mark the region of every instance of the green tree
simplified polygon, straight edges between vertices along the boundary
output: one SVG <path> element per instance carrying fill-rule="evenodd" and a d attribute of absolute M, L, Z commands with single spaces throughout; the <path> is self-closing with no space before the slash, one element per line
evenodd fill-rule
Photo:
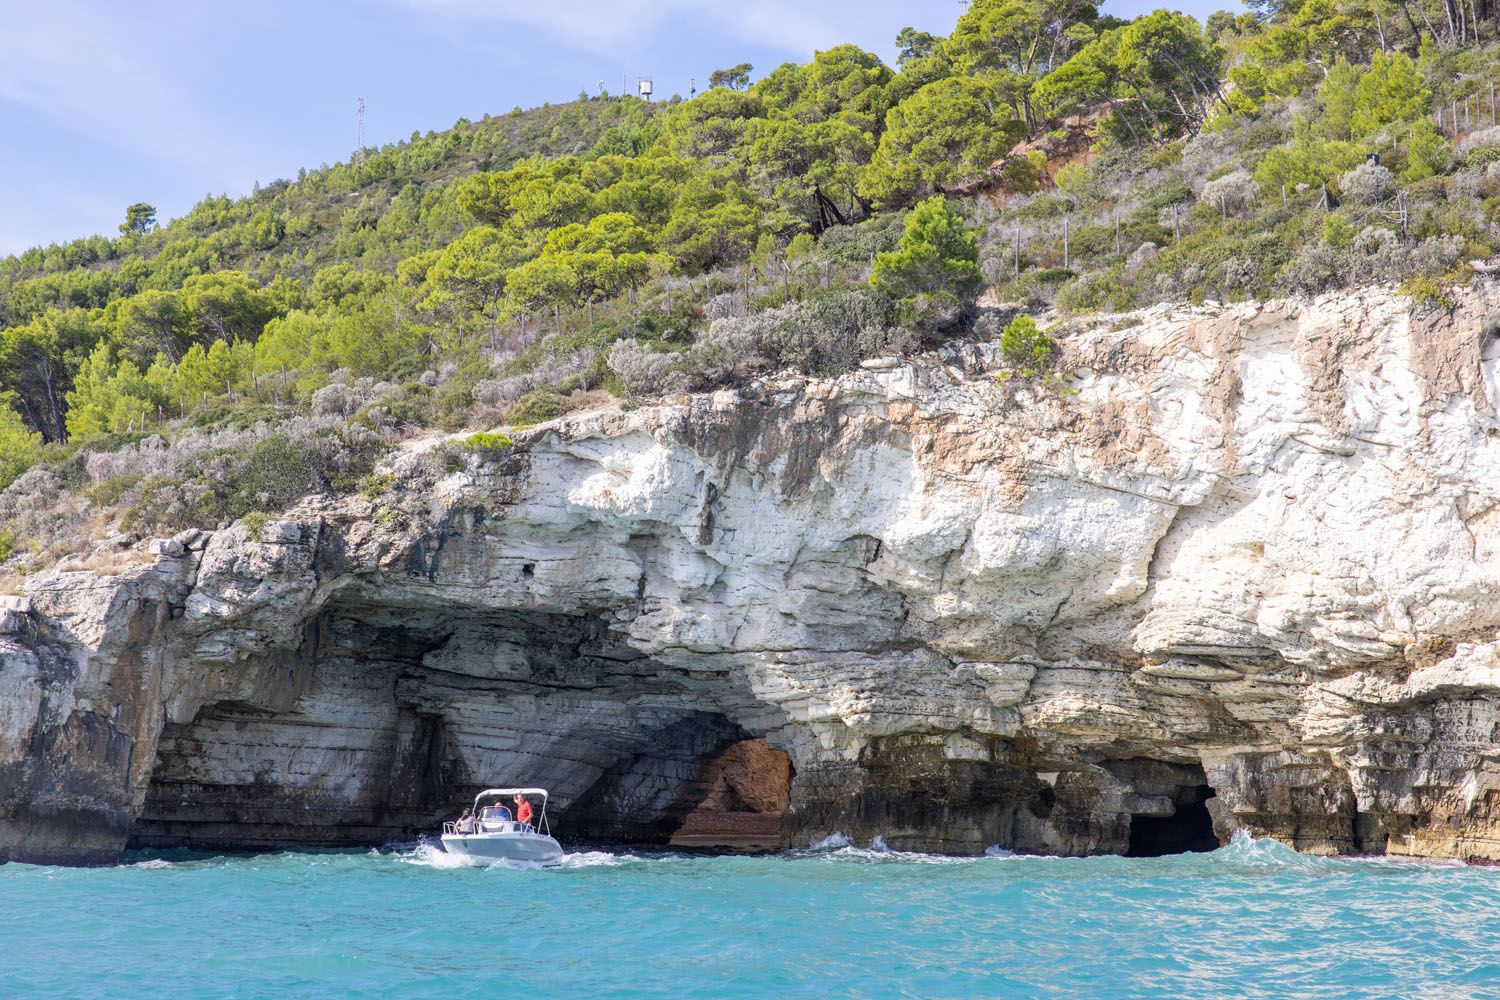
<path fill-rule="evenodd" d="M 1096 105 L 1101 98 L 1109 103 L 1114 123 L 1138 145 L 1148 135 L 1159 142 L 1194 130 L 1215 103 L 1226 111 L 1233 110 L 1217 83 L 1224 50 L 1210 43 L 1199 25 L 1191 16 L 1160 10 L 1100 34 L 1035 86 L 1031 101 L 1051 114 L 1060 115 Z"/>
<path fill-rule="evenodd" d="M 930 57 L 941 39 L 929 33 L 909 26 L 901 29 L 896 38 L 896 44 L 898 51 L 898 64 L 903 67 L 912 60 Z"/>
<path fill-rule="evenodd" d="M 888 113 L 884 136 L 859 186 L 863 194 L 879 206 L 897 206 L 911 199 L 978 179 L 1013 146 L 1024 130 L 985 77 L 949 78 L 926 86 Z"/>
<path fill-rule="evenodd" d="M 1372 58 L 1369 68 L 1361 75 L 1356 89 L 1354 109 L 1351 118 L 1351 132 L 1356 137 L 1365 136 L 1390 124 L 1414 122 L 1425 117 L 1430 103 L 1431 93 L 1412 59 L 1403 52 L 1390 55 L 1378 53 Z"/>
<path fill-rule="evenodd" d="M 114 341 L 138 364 L 148 364 L 159 352 L 174 360 L 180 358 L 192 339 L 193 325 L 179 293 L 150 289 L 111 304 L 105 315 L 114 321 Z"/>
<path fill-rule="evenodd" d="M 897 298 L 907 298 L 922 294 L 947 293 L 961 300 L 972 301 L 982 284 L 977 238 L 942 196 L 935 196 L 920 203 L 906 216 L 903 234 L 896 250 L 877 255 L 869 282 L 871 287 Z"/>
<path fill-rule="evenodd" d="M 201 341 L 224 340 L 254 340 L 266 323 L 277 314 L 278 308 L 272 297 L 243 271 L 231 270 L 189 277 L 184 281 L 181 291 L 181 300 L 193 326 L 196 337 Z"/>
<path fill-rule="evenodd" d="M 1095 35 L 1090 25 L 1098 17 L 1097 4 L 1091 0 L 973 0 L 945 44 L 961 74 L 990 73 L 995 89 L 1011 107 L 1015 117 L 1032 120 L 1028 97 L 1032 82 L 1051 71 Z"/>
<path fill-rule="evenodd" d="M 74 381 L 74 386 L 67 396 L 68 404 L 67 425 L 70 437 L 79 438 L 94 434 L 122 431 L 132 427 L 142 428 L 146 418 L 154 417 L 158 408 L 171 402 L 158 386 L 148 381 L 139 367 L 128 358 L 116 359 L 115 351 L 109 343 L 102 341 L 84 363 Z"/>
<path fill-rule="evenodd" d="M 118 228 L 121 233 L 127 235 L 141 235 L 149 231 L 156 221 L 156 208 L 148 203 L 140 202 L 128 206 L 124 223 Z"/>
<path fill-rule="evenodd" d="M 5 396 L 0 396 L 0 491 L 6 487 L 39 460 L 43 441 L 41 435 L 31 430 L 9 403 Z"/>
<path fill-rule="evenodd" d="M 509 273 L 508 296 L 513 310 L 526 315 L 574 301 L 579 293 L 580 279 L 576 270 L 565 260 L 555 256 L 542 256 L 527 262 Z"/>
<path fill-rule="evenodd" d="M 753 67 L 750 63 L 742 63 L 732 67 L 713 71 L 710 75 L 709 80 L 710 87 L 717 88 L 723 87 L 733 90 L 743 90 L 748 86 Z"/>
<path fill-rule="evenodd" d="M 47 440 L 55 442 L 66 439 L 66 394 L 71 386 L 72 374 L 104 335 L 104 327 L 86 309 L 47 311 L 23 325 L 0 330 L 0 383 L 13 390 L 12 404 L 25 416 L 28 423 Z"/>
<path fill-rule="evenodd" d="M 428 304 L 433 307 L 456 306 L 461 313 L 474 313 L 489 322 L 492 332 L 506 289 L 508 271 L 524 260 L 524 250 L 492 226 L 481 226 L 469 231 L 440 253 L 427 271 L 426 280 L 429 291 Z"/>

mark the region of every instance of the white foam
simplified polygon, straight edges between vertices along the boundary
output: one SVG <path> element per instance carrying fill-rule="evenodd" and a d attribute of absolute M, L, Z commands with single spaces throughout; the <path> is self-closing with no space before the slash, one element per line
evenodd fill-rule
<path fill-rule="evenodd" d="M 617 866 L 630 862 L 643 860 L 633 855 L 616 855 L 608 852 L 598 851 L 588 851 L 584 852 L 564 854 L 560 864 L 564 868 L 610 867 Z"/>
<path fill-rule="evenodd" d="M 810 845 L 808 850 L 814 852 L 823 852 L 841 850 L 852 846 L 852 842 L 849 837 L 840 832 L 834 832 Z"/>
<path fill-rule="evenodd" d="M 1002 848 L 997 845 L 991 845 L 984 850 L 984 856 L 990 858 L 1013 858 L 1018 856 L 1014 851 Z"/>
<path fill-rule="evenodd" d="M 444 850 L 439 846 L 427 841 L 419 842 L 410 852 L 401 852 L 397 855 L 401 862 L 411 864 L 440 869 L 454 869 L 468 866 L 466 860 Z"/>
<path fill-rule="evenodd" d="M 143 869 L 169 869 L 175 867 L 171 862 L 161 859 L 150 859 L 145 861 L 137 862 L 128 867 Z"/>

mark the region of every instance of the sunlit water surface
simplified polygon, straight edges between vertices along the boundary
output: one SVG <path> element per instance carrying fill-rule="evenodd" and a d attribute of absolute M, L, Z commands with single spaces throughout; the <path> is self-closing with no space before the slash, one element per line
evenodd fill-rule
<path fill-rule="evenodd" d="M 1074 860 L 995 856 L 960 860 L 843 846 L 762 858 L 577 853 L 553 870 L 459 868 L 431 845 L 382 852 L 217 858 L 164 855 L 105 870 L 0 866 L 0 997 L 434 997 L 497 996 L 507 989 L 543 997 L 597 995 L 743 997 L 901 996 L 1500 997 L 1500 870 L 1464 866 L 1302 857 L 1274 842 L 1241 840 L 1213 854 L 1149 860 L 1106 858 Z"/>

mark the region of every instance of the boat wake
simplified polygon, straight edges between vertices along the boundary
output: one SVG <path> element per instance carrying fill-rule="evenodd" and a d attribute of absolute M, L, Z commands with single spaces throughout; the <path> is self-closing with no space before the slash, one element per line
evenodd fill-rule
<path fill-rule="evenodd" d="M 1076 858 L 1018 853 L 995 845 L 976 856 L 955 856 L 893 849 L 878 835 L 863 847 L 841 832 L 832 833 L 803 848 L 737 859 L 747 863 L 767 860 L 802 861 L 845 864 L 968 865 L 1002 862 L 1012 863 L 1045 862 L 1056 865 L 1123 867 L 1144 875 L 1168 867 L 1175 873 L 1212 875 L 1233 872 L 1248 875 L 1288 872 L 1336 874 L 1371 865 L 1463 866 L 1462 861 L 1417 861 L 1412 859 L 1327 857 L 1304 854 L 1272 838 L 1255 838 L 1244 831 L 1235 831 L 1230 843 L 1212 852 L 1147 859 L 1112 856 Z M 712 860 L 702 855 L 676 852 L 638 854 L 595 849 L 565 853 L 557 864 L 545 866 L 547 870 L 577 870 L 663 864 L 694 864 Z M 499 861 L 482 866 L 445 851 L 435 841 L 425 840 L 412 844 L 390 845 L 386 852 L 405 864 L 443 870 L 464 869 L 485 870 L 489 869 L 532 870 L 545 867 L 532 862 Z M 137 866 L 171 867 L 167 861 L 144 861 Z"/>

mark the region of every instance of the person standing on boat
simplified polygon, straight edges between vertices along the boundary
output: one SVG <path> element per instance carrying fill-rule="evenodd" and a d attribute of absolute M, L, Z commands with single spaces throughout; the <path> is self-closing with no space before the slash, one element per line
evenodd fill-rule
<path fill-rule="evenodd" d="M 529 800 L 518 793 L 514 798 L 516 805 L 516 818 L 517 822 L 526 827 L 530 826 L 533 815 L 533 810 Z"/>
<path fill-rule="evenodd" d="M 455 828 L 457 833 L 465 835 L 474 833 L 474 819 L 471 809 L 465 808 L 463 814 L 459 817 Z"/>

